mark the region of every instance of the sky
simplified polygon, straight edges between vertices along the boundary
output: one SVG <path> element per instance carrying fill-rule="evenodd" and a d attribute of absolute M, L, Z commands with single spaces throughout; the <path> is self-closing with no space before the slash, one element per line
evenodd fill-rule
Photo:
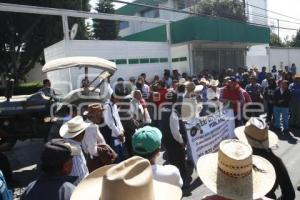
<path fill-rule="evenodd" d="M 297 18 L 295 19 L 277 15 L 269 12 L 267 16 L 281 20 L 291 21 L 293 23 L 279 21 L 281 27 L 295 29 L 300 29 L 300 10 L 299 12 L 300 4 L 300 0 L 268 0 L 267 3 L 267 8 L 268 10 L 277 12 L 286 15 L 290 17 Z M 296 35 L 296 31 L 294 30 L 288 30 L 280 29 L 280 36 L 281 38 L 285 38 L 287 36 L 290 38 L 295 35 Z M 269 19 L 269 24 L 271 25 L 273 24 L 277 26 L 277 20 L 271 19 Z M 98 0 L 90 0 L 90 5 L 94 6 Z M 125 4 L 123 4 L 115 3 L 115 7 L 116 9 L 120 7 Z M 128 2 L 132 2 L 134 0 L 123 0 Z M 277 33 L 277 29 L 275 30 L 273 31 Z"/>
<path fill-rule="evenodd" d="M 300 29 L 300 14 L 299 10 L 300 6 L 300 1 L 298 0 L 268 0 L 268 10 L 275 11 L 294 18 L 297 18 L 298 20 L 293 19 L 280 16 L 269 13 L 269 17 L 273 17 L 282 19 L 290 21 L 294 22 L 293 23 L 281 22 L 280 21 L 280 26 L 290 28 L 296 29 Z M 280 31 L 280 35 L 282 38 L 288 35 L 290 38 L 292 35 L 296 35 L 296 31 L 289 31 L 281 29 Z M 269 23 L 272 23 L 271 19 Z M 292 24 L 294 23 L 298 23 L 299 24 Z"/>

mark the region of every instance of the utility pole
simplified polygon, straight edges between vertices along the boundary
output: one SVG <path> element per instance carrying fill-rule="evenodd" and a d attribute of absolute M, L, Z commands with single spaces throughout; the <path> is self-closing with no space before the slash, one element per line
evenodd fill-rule
<path fill-rule="evenodd" d="M 278 34 L 278 45 L 280 42 L 280 23 L 278 18 L 277 20 Z"/>
<path fill-rule="evenodd" d="M 244 11 L 244 15 L 246 18 L 246 0 L 243 0 L 243 5 Z"/>

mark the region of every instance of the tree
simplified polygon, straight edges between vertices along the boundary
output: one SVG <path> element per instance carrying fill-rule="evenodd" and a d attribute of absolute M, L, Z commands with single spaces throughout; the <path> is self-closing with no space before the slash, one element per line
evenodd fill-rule
<path fill-rule="evenodd" d="M 300 30 L 298 30 L 296 36 L 292 39 L 291 46 L 294 47 L 300 47 Z"/>
<path fill-rule="evenodd" d="M 206 1 L 201 1 L 195 5 L 195 11 L 198 13 L 206 15 L 228 18 L 238 20 L 245 21 L 248 19 L 245 15 L 245 10 L 243 1 L 237 0 L 204 0 Z"/>
<path fill-rule="evenodd" d="M 285 45 L 284 43 L 278 35 L 272 32 L 271 31 L 270 44 L 268 45 L 278 47 L 284 47 Z"/>
<path fill-rule="evenodd" d="M 44 48 L 53 44 L 63 39 L 62 18 L 58 16 L 53 16 L 29 14 L 17 13 L 0 12 L 0 73 L 6 75 L 10 72 L 17 82 L 22 79 L 24 79 L 26 74 L 34 67 L 37 62 L 43 62 L 43 52 Z M 0 2 L 7 3 L 19 4 L 46 7 L 61 8 L 77 10 L 89 10 L 89 0 L 25 0 L 0 0 Z M 79 23 L 79 28 L 77 36 L 77 39 L 86 39 L 88 36 L 85 25 L 84 19 L 74 18 L 69 18 L 69 24 L 70 28 L 74 23 Z"/>
<path fill-rule="evenodd" d="M 100 40 L 113 40 L 117 38 L 118 37 L 119 29 L 119 23 L 116 21 L 109 20 L 105 20 L 93 19 L 93 26 L 94 38 Z M 97 3 L 96 11 L 99 13 L 109 13 L 114 14 L 115 12 L 114 7 L 112 3 L 112 0 L 99 0 L 98 5 Z"/>

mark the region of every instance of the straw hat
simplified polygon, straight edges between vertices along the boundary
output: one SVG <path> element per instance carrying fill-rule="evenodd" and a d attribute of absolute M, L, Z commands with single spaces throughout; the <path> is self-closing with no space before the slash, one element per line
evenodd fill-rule
<path fill-rule="evenodd" d="M 276 134 L 274 132 L 270 131 L 266 123 L 263 119 L 259 118 L 250 118 L 250 120 L 245 124 L 247 125 L 239 127 L 234 130 L 236 137 L 240 140 L 246 143 L 249 143 L 251 147 L 263 149 L 270 148 L 274 146 L 278 143 L 278 138 Z"/>
<path fill-rule="evenodd" d="M 201 78 L 199 82 L 200 84 L 203 83 L 207 85 L 209 84 L 209 81 L 205 78 Z"/>
<path fill-rule="evenodd" d="M 221 143 L 218 153 L 208 154 L 200 157 L 197 163 L 197 171 L 202 181 L 211 191 L 220 196 L 231 199 L 240 200 L 257 199 L 264 196 L 266 194 L 271 190 L 275 182 L 276 176 L 274 168 L 270 162 L 259 156 L 252 155 L 252 149 L 249 145 L 237 140 L 226 140 Z"/>
<path fill-rule="evenodd" d="M 96 114 L 104 111 L 105 110 L 101 104 L 94 103 L 96 104 L 92 104 L 88 105 L 88 106 L 87 110 L 83 112 L 83 114 L 84 116 Z"/>
<path fill-rule="evenodd" d="M 196 86 L 195 85 L 193 82 L 186 82 L 185 84 L 187 92 L 189 93 L 194 92 Z"/>
<path fill-rule="evenodd" d="M 212 79 L 211 81 L 210 79 L 209 85 L 213 87 L 217 87 L 219 84 L 219 80 L 216 80 Z"/>
<path fill-rule="evenodd" d="M 180 78 L 178 82 L 178 84 L 185 84 L 186 80 L 185 78 Z"/>
<path fill-rule="evenodd" d="M 71 200 L 80 200 L 84 199 L 93 200 L 142 200 L 177 200 L 181 199 L 182 193 L 180 188 L 176 186 L 154 180 L 152 176 L 152 169 L 148 160 L 135 156 L 116 165 L 111 165 L 100 168 L 90 174 L 77 186 L 72 195 Z"/>
<path fill-rule="evenodd" d="M 80 116 L 76 116 L 67 122 L 62 125 L 59 132 L 61 137 L 64 138 L 73 138 L 77 136 L 84 131 L 85 131 L 86 128 L 90 126 L 90 123 L 88 123 L 84 122 L 82 117 Z"/>

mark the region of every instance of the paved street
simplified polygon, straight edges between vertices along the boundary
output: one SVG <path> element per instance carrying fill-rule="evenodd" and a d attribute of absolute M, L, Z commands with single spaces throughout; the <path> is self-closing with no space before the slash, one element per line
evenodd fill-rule
<path fill-rule="evenodd" d="M 22 192 L 24 187 L 35 178 L 39 174 L 39 170 L 37 168 L 37 164 L 39 160 L 39 157 L 43 144 L 42 140 L 29 140 L 22 142 L 18 142 L 12 151 L 6 153 L 10 159 L 12 167 L 14 171 L 14 175 L 15 179 L 20 183 L 15 189 L 15 194 L 16 200 Z M 299 171 L 300 161 L 300 146 L 297 142 L 297 140 L 300 140 L 300 131 L 293 131 L 294 135 L 290 137 L 286 137 L 280 136 L 279 148 L 273 151 L 282 158 L 287 167 L 293 183 L 295 187 L 300 184 L 300 175 Z M 200 180 L 197 176 L 195 169 L 190 177 L 192 177 L 191 186 L 189 190 L 185 191 L 184 198 L 182 199 L 189 200 L 199 200 L 204 195 L 210 193 L 208 189 L 203 185 Z M 163 155 L 162 153 L 159 159 L 160 163 L 164 163 Z M 300 199 L 300 192 L 296 191 L 296 199 Z"/>

